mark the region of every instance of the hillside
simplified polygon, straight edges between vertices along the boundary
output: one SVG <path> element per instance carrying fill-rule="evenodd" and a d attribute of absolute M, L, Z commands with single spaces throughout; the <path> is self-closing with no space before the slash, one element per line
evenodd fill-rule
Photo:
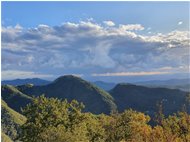
<path fill-rule="evenodd" d="M 14 140 L 17 136 L 19 132 L 19 126 L 21 126 L 26 120 L 26 118 L 22 115 L 18 113 L 12 109 L 2 100 L 1 101 L 1 131 L 3 132 L 1 136 L 3 137 L 4 141 L 10 141 L 10 139 Z"/>
<path fill-rule="evenodd" d="M 94 84 L 100 88 L 104 90 L 108 91 L 114 88 L 116 84 L 115 83 L 111 83 L 100 81 L 96 81 L 92 83 Z"/>
<path fill-rule="evenodd" d="M 10 137 L 5 134 L 3 133 L 5 132 L 1 132 L 1 141 L 4 142 L 13 142 Z"/>
<path fill-rule="evenodd" d="M 107 113 L 107 114 L 116 109 L 116 104 L 115 106 L 114 101 L 110 94 L 90 83 L 78 77 L 70 75 L 66 75 L 68 76 L 62 76 L 57 79 L 53 82 L 47 85 L 41 86 L 34 86 L 30 87 L 22 86 L 18 86 L 19 90 L 26 94 L 31 94 L 37 96 L 44 94 L 48 97 L 52 97 L 62 99 L 66 99 L 70 101 L 74 99 L 80 102 L 83 102 L 86 107 L 85 106 L 85 111 L 95 113 L 93 114 Z"/>
<path fill-rule="evenodd" d="M 102 89 L 91 83 L 84 80 L 78 77 L 70 75 L 62 76 L 57 79 L 51 83 L 46 85 L 40 86 L 36 86 L 31 84 L 27 84 L 14 87 L 10 85 L 2 85 L 2 99 L 12 108 L 18 112 L 20 112 L 20 108 L 26 106 L 31 100 L 33 96 L 39 96 L 43 94 L 47 97 L 52 97 L 62 99 L 66 99 L 70 101 L 74 99 L 80 102 L 83 102 L 85 106 L 85 112 L 91 112 L 95 114 L 105 113 L 108 114 L 117 107 L 120 112 L 124 111 L 126 109 L 131 108 L 140 111 L 145 112 L 151 115 L 156 111 L 156 104 L 162 100 L 164 105 L 165 110 L 165 114 L 170 114 L 177 111 L 181 109 L 182 106 L 185 102 L 186 92 L 181 91 L 176 89 L 158 88 L 148 87 L 130 84 L 118 84 L 108 93 Z"/>
<path fill-rule="evenodd" d="M 10 107 L 16 111 L 19 112 L 21 112 L 21 107 L 27 106 L 26 105 L 30 102 L 31 102 L 32 97 L 31 99 L 31 97 L 26 95 L 19 91 L 16 87 L 9 85 L 3 85 L 1 88 L 1 96 L 2 98 L 8 105 Z"/>
<path fill-rule="evenodd" d="M 135 85 L 131 84 L 118 84 L 117 86 L 110 91 L 110 93 L 113 97 L 117 106 L 119 111 L 121 112 L 125 110 L 130 108 L 134 109 L 138 111 L 145 112 L 151 115 L 157 110 L 156 105 L 157 103 L 162 101 L 163 102 L 164 112 L 166 115 L 176 112 L 182 108 L 182 106 L 185 102 L 186 96 L 186 92 L 174 89 L 158 88 L 151 88 L 140 86 Z"/>
<path fill-rule="evenodd" d="M 45 80 L 37 78 L 30 78 L 32 79 L 28 78 L 30 79 L 21 79 L 9 80 L 5 80 L 0 83 L 3 85 L 15 85 L 13 86 L 22 85 L 28 84 L 41 85 L 46 85 L 50 83 L 50 81 Z"/>

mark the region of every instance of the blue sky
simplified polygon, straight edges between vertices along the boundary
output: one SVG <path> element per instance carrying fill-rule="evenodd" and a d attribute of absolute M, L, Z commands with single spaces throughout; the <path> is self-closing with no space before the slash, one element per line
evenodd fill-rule
<path fill-rule="evenodd" d="M 189 34 L 189 2 L 2 2 L 2 79 L 25 78 L 38 77 L 48 79 L 53 79 L 60 75 L 67 74 L 72 74 L 79 75 L 88 80 L 122 81 L 129 81 L 172 78 L 177 77 L 187 77 L 189 66 Z"/>
<path fill-rule="evenodd" d="M 189 21 L 188 17 L 189 11 L 189 7 L 188 2 L 2 2 L 2 15 L 3 25 L 7 26 L 19 24 L 25 27 L 34 27 L 40 24 L 46 24 L 52 26 L 59 25 L 64 22 L 77 22 L 81 20 L 85 20 L 89 18 L 93 18 L 99 23 L 106 20 L 113 20 L 117 24 L 123 23 L 124 24 L 130 24 L 139 23 L 147 27 L 152 27 L 153 31 L 164 32 L 168 32 L 177 28 L 181 30 L 187 30 Z M 179 21 L 183 21 L 183 25 L 178 28 L 177 24 Z"/>

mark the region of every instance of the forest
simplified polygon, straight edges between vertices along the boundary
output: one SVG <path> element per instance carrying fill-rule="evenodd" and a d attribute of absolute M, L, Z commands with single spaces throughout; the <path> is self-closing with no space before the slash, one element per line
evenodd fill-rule
<path fill-rule="evenodd" d="M 157 105 L 158 111 L 153 118 L 140 112 L 135 111 L 131 109 L 125 111 L 121 113 L 113 112 L 109 115 L 103 114 L 95 115 L 91 113 L 83 112 L 85 106 L 75 100 L 69 102 L 66 100 L 62 100 L 54 98 L 47 98 L 43 95 L 33 99 L 32 103 L 29 104 L 22 110 L 23 114 L 26 118 L 25 122 L 20 126 L 18 134 L 15 140 L 16 142 L 17 140 L 25 142 L 190 142 L 190 115 L 186 112 L 186 108 L 185 104 L 182 111 L 167 117 L 166 118 L 162 112 L 163 110 L 161 102 Z M 155 123 L 151 123 L 152 120 Z"/>

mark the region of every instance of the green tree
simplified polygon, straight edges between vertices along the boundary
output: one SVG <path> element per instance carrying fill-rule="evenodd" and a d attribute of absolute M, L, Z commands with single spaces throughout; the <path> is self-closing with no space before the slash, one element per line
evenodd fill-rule
<path fill-rule="evenodd" d="M 18 139 L 24 142 L 190 142 L 190 116 L 187 112 L 183 111 L 168 117 L 164 117 L 162 111 L 162 104 L 159 104 L 159 108 L 161 108 L 158 114 L 158 121 L 157 125 L 153 127 L 148 124 L 150 120 L 149 116 L 143 113 L 135 111 L 130 109 L 126 110 L 122 113 L 115 112 L 110 115 L 101 114 L 99 115 L 95 115 L 91 113 L 83 113 L 82 110 L 84 107 L 84 105 L 74 100 L 69 103 L 67 100 L 62 101 L 58 99 L 52 98 L 47 98 L 43 96 L 39 96 L 41 97 L 34 98 L 33 102 L 23 109 L 23 113 L 27 119 L 26 123 L 22 125 L 21 129 L 21 133 Z"/>
<path fill-rule="evenodd" d="M 136 140 L 143 141 L 149 136 L 147 135 L 149 135 L 151 131 L 151 127 L 146 124 L 149 122 L 150 118 L 142 113 L 131 110 L 126 110 L 126 111 L 120 114 L 113 114 L 111 118 L 110 117 L 108 123 L 104 126 L 105 128 L 107 137 L 106 141 L 111 142 L 130 141 Z"/>
<path fill-rule="evenodd" d="M 170 137 L 172 137 L 173 141 L 178 141 L 189 142 L 190 140 L 190 115 L 189 115 L 185 112 L 177 112 L 179 113 L 172 115 L 174 116 L 169 116 L 168 118 L 164 119 L 162 126 L 164 130 L 165 133 L 164 134 L 167 140 L 172 138 Z"/>
<path fill-rule="evenodd" d="M 29 142 L 44 141 L 49 142 L 53 140 L 60 141 L 62 141 L 62 139 L 67 139 L 67 141 L 72 141 L 74 140 L 70 140 L 76 138 L 81 141 L 86 141 L 86 133 L 84 128 L 86 127 L 84 123 L 85 123 L 85 118 L 81 111 L 84 107 L 84 105 L 75 101 L 75 100 L 70 103 L 67 102 L 67 100 L 62 101 L 58 99 L 52 98 L 47 98 L 43 96 L 42 96 L 35 98 L 31 104 L 27 105 L 27 107 L 23 110 L 23 114 L 25 115 L 27 119 L 26 123 L 22 126 L 22 132 L 19 138 L 22 141 Z"/>

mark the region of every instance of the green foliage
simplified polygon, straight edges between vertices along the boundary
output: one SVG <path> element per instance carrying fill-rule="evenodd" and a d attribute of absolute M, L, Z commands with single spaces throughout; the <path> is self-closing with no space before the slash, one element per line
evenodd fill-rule
<path fill-rule="evenodd" d="M 150 117 L 145 115 L 142 113 L 131 110 L 128 110 L 120 114 L 114 114 L 108 118 L 107 122 L 107 124 L 105 123 L 103 123 L 106 133 L 107 137 L 108 136 L 106 140 L 108 142 L 115 142 L 133 140 L 137 140 L 137 138 L 142 141 L 143 141 L 143 135 L 145 135 L 150 132 L 151 127 L 146 124 L 150 121 Z"/>
<path fill-rule="evenodd" d="M 1 121 L 2 127 L 2 139 L 5 141 L 9 141 L 9 137 L 10 138 L 15 141 L 17 137 L 17 140 L 25 142 L 53 142 L 51 141 L 60 142 L 120 142 L 190 142 L 190 116 L 187 112 L 183 111 L 168 117 L 163 117 L 162 104 L 158 104 L 158 119 L 162 121 L 157 121 L 157 125 L 153 126 L 149 125 L 150 120 L 149 116 L 143 113 L 135 111 L 130 109 L 120 113 L 115 112 L 110 115 L 101 114 L 97 115 L 90 113 L 83 113 L 84 105 L 81 103 L 79 103 L 75 100 L 69 102 L 66 100 L 61 100 L 54 98 L 47 98 L 43 95 L 33 99 L 33 101 L 23 109 L 23 116 L 8 107 L 6 103 L 2 100 L 2 117 Z"/>
<path fill-rule="evenodd" d="M 174 116 L 169 116 L 169 117 L 163 120 L 163 122 L 162 126 L 164 130 L 166 139 L 173 139 L 171 140 L 175 141 L 179 140 L 177 141 L 189 142 L 190 140 L 190 115 L 189 115 L 185 112 L 179 112 L 179 113 L 172 115 Z"/>
<path fill-rule="evenodd" d="M 31 102 L 32 98 L 27 95 L 24 94 L 15 87 L 10 85 L 3 85 L 1 88 L 1 96 L 2 98 L 8 105 L 10 107 L 16 111 L 19 112 L 21 112 L 21 107 L 25 107 L 27 104 Z"/>
<path fill-rule="evenodd" d="M 187 102 L 188 98 L 188 97 L 187 93 L 179 90 L 174 89 L 160 88 L 149 88 L 147 87 L 130 84 L 126 84 L 122 83 L 124 84 L 119 84 L 114 87 L 110 92 L 110 93 L 113 97 L 118 108 L 118 112 L 122 112 L 126 109 L 130 109 L 131 108 L 138 111 L 143 112 L 151 116 L 153 116 L 156 111 L 157 111 L 157 107 L 154 105 L 158 102 L 163 102 L 164 114 L 167 116 L 181 110 L 181 107 Z M 190 111 L 190 104 L 188 107 L 186 104 L 186 109 Z"/>
<path fill-rule="evenodd" d="M 62 99 L 66 99 L 71 102 L 74 99 L 79 102 L 83 102 L 86 107 L 83 110 L 83 112 L 90 112 L 94 114 L 102 114 L 100 113 L 110 114 L 110 112 L 118 110 L 119 112 L 123 112 L 125 109 L 129 109 L 131 108 L 138 111 L 146 113 L 152 117 L 156 111 L 155 103 L 163 101 L 164 114 L 167 116 L 171 114 L 175 113 L 181 109 L 182 105 L 186 104 L 184 108 L 188 111 L 190 111 L 190 106 L 187 100 L 189 100 L 187 93 L 179 90 L 162 88 L 151 88 L 130 84 L 119 84 L 114 87 L 109 93 L 97 87 L 91 83 L 80 78 L 72 75 L 68 75 L 60 77 L 53 82 L 49 84 L 41 86 L 35 86 L 28 84 L 14 87 L 9 85 L 2 86 L 2 97 L 7 103 L 10 107 L 19 112 L 20 112 L 20 107 L 24 107 L 28 102 L 29 104 L 32 95 L 37 96 L 44 94 L 48 97 L 52 97 Z"/>
<path fill-rule="evenodd" d="M 12 141 L 9 136 L 8 136 L 2 132 L 1 133 L 1 141 L 4 142 L 12 142 Z"/>
<path fill-rule="evenodd" d="M 42 96 L 35 98 L 31 104 L 27 105 L 23 112 L 27 119 L 26 123 L 23 124 L 21 128 L 21 132 L 18 139 L 24 142 L 190 142 L 190 115 L 186 112 L 180 112 L 176 114 L 172 115 L 168 117 L 162 117 L 162 123 L 158 123 L 154 126 L 149 125 L 150 120 L 149 116 L 143 113 L 135 111 L 130 109 L 125 111 L 122 113 L 113 113 L 110 115 L 101 114 L 99 115 L 95 115 L 91 113 L 83 113 L 84 105 L 74 100 L 70 102 L 66 100 L 63 101 L 58 99 L 52 98 L 47 98 L 42 95 Z M 160 111 L 158 115 L 162 116 L 162 111 Z"/>
<path fill-rule="evenodd" d="M 177 90 L 173 90 L 161 88 L 149 88 L 140 86 L 125 84 L 118 84 L 111 92 L 112 96 L 108 93 L 84 80 L 80 78 L 72 76 L 64 76 L 59 78 L 50 84 L 42 86 L 24 85 L 15 87 L 10 85 L 6 85 L 2 86 L 2 114 L 1 125 L 2 123 L 2 137 L 3 141 L 17 140 L 25 142 L 190 142 L 190 102 L 190 95 L 184 92 Z M 163 102 L 157 104 L 158 110 L 156 114 L 156 123 L 153 124 L 149 116 L 140 112 L 147 112 L 151 117 L 157 109 L 155 107 L 156 102 Z M 183 106 L 182 112 L 168 116 L 171 112 L 176 112 Z M 25 107 L 21 115 L 18 113 L 21 107 Z M 40 97 L 34 98 L 24 94 L 31 94 Z M 118 106 L 119 113 L 116 110 L 115 101 Z M 47 99 L 44 95 L 40 96 L 41 93 L 45 93 L 48 98 Z M 130 108 L 137 110 L 138 111 L 131 110 Z M 60 100 L 65 98 L 68 100 Z M 84 105 L 80 102 L 84 102 Z M 166 110 L 166 115 L 164 115 Z"/>
<path fill-rule="evenodd" d="M 27 121 L 22 127 L 23 132 L 20 136 L 20 140 L 23 141 L 29 142 L 44 141 L 50 141 L 48 142 L 54 141 L 58 142 L 65 141 L 63 142 L 80 141 L 87 141 L 91 138 L 91 141 L 96 141 L 100 139 L 102 130 L 100 129 L 96 129 L 98 128 L 100 124 L 96 121 L 92 121 L 94 117 L 93 115 L 89 115 L 82 113 L 81 112 L 81 111 L 84 107 L 84 105 L 74 100 L 69 103 L 68 104 L 67 100 L 62 101 L 58 99 L 52 98 L 48 99 L 43 96 L 41 96 L 34 99 L 33 103 L 28 105 L 23 111 L 23 114 L 27 117 Z"/>
<path fill-rule="evenodd" d="M 102 117 L 106 116 L 104 115 L 103 114 L 99 116 L 91 114 L 92 113 L 87 113 L 83 115 L 85 115 L 85 121 L 86 129 L 87 133 L 86 134 L 88 138 L 88 141 L 93 142 L 104 142 L 106 138 L 105 135 L 105 133 L 106 135 L 105 130 L 102 125 Z"/>
<path fill-rule="evenodd" d="M 89 82 L 82 79 L 78 77 L 70 75 L 66 75 L 68 76 L 64 76 L 60 77 L 50 84 L 42 86 L 36 86 L 30 87 L 24 86 L 20 86 L 17 88 L 23 92 L 23 93 L 27 94 L 31 94 L 35 96 L 41 96 L 39 95 L 44 94 L 48 97 L 52 97 L 62 99 L 68 99 L 66 100 L 71 101 L 74 99 L 80 102 L 83 102 L 86 107 L 85 107 L 83 111 L 88 112 L 90 112 L 94 114 L 99 114 L 104 113 L 108 114 L 112 111 L 116 111 L 116 106 L 113 98 L 110 94 L 103 90 L 93 85 Z"/>
<path fill-rule="evenodd" d="M 20 126 L 25 123 L 26 119 L 23 115 L 20 114 L 13 110 L 9 107 L 7 105 L 2 99 L 1 102 L 1 126 L 3 133 L 10 137 L 10 138 L 14 140 L 17 136 L 20 131 Z"/>

